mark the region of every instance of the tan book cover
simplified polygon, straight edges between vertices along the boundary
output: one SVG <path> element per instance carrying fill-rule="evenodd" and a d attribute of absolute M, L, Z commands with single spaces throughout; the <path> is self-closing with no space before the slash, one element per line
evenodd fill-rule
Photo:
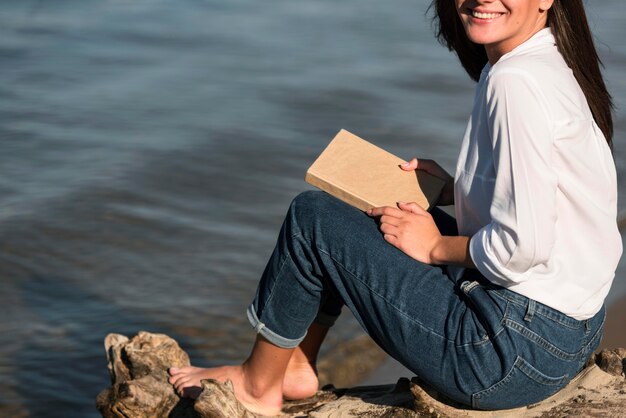
<path fill-rule="evenodd" d="M 399 166 L 404 160 L 372 144 L 345 130 L 341 130 L 307 171 L 305 178 L 306 182 L 323 190 L 347 203 L 364 211 L 373 207 L 388 206 L 397 207 L 397 201 L 414 202 L 428 210 L 435 204 L 444 186 L 444 181 L 423 171 L 404 171 Z"/>

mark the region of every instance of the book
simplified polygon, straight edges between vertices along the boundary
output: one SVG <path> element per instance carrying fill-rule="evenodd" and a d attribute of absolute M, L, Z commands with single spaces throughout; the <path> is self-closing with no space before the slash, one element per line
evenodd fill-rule
<path fill-rule="evenodd" d="M 397 207 L 397 202 L 415 202 L 425 209 L 429 211 L 440 197 L 445 181 L 421 170 L 406 171 L 399 168 L 404 160 L 349 132 L 342 129 L 308 169 L 305 178 L 306 182 L 361 210 L 365 211 L 373 207 L 389 206 Z"/>

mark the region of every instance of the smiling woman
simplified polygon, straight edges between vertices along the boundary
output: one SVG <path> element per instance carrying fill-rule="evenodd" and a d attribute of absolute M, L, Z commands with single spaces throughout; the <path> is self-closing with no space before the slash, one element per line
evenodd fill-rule
<path fill-rule="evenodd" d="M 479 2 L 463 0 L 456 0 L 458 11 L 467 36 L 472 42 L 483 45 L 491 63 L 494 63 L 503 55 L 530 38 L 547 24 L 547 12 L 552 5 L 553 0 L 509 0 L 489 2 Z"/>
<path fill-rule="evenodd" d="M 518 37 L 519 44 L 547 25 L 554 36 L 557 48 L 565 62 L 570 69 L 583 92 L 596 122 L 602 131 L 608 144 L 612 147 L 613 129 L 613 108 L 611 96 L 606 87 L 600 68 L 600 61 L 587 20 L 585 9 L 581 1 L 541 0 L 506 0 L 500 1 L 456 0 L 456 3 L 443 0 L 436 0 L 432 3 L 437 15 L 438 31 L 437 36 L 440 42 L 456 53 L 462 65 L 473 80 L 478 81 L 486 62 L 495 62 L 488 57 L 487 46 L 465 34 L 465 30 L 470 30 L 470 20 L 475 10 L 505 10 L 521 3 L 521 9 L 530 4 L 529 21 L 525 24 L 513 21 L 510 28 L 502 30 L 508 33 L 522 26 L 529 26 L 538 20 L 544 22 L 532 31 Z M 515 42 L 502 49 L 505 53 L 514 48 Z M 519 9 L 517 16 L 521 18 L 524 12 Z M 480 25 L 481 19 L 477 17 L 475 21 Z M 488 25 L 493 19 L 485 19 Z M 488 26 L 485 32 L 493 26 Z"/>
<path fill-rule="evenodd" d="M 258 335 L 249 358 L 241 365 L 206 368 L 170 368 L 170 381 L 181 396 L 197 397 L 202 379 L 232 380 L 236 397 L 251 411 L 267 415 L 279 413 L 284 398 L 301 399 L 317 392 L 316 359 L 321 345 L 345 304 L 376 343 L 438 391 L 460 403 L 482 409 L 506 409 L 541 401 L 565 386 L 582 368 L 601 340 L 604 321 L 604 303 L 623 249 L 616 221 L 617 203 L 616 169 L 611 154 L 611 101 L 599 72 L 598 61 L 580 0 L 456 0 L 435 0 L 440 38 L 458 55 L 471 77 L 478 81 L 472 110 L 453 178 L 434 161 L 413 158 L 402 170 L 423 170 L 443 179 L 447 192 L 436 205 L 455 205 L 456 220 L 437 208 L 430 213 L 413 202 L 398 202 L 397 207 L 376 207 L 364 213 L 324 193 L 309 192 L 299 195 L 292 203 L 246 316 Z M 585 75 L 578 70 L 588 63 L 568 52 L 575 41 L 592 61 Z"/>

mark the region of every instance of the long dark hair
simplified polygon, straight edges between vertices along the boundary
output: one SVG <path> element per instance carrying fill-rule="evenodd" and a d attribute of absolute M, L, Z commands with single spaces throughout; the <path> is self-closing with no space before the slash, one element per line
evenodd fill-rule
<path fill-rule="evenodd" d="M 606 87 L 600 68 L 602 64 L 597 53 L 589 27 L 584 7 L 582 0 L 554 0 L 552 7 L 548 11 L 548 23 L 555 37 L 557 46 L 567 64 L 572 70 L 586 98 L 594 118 L 612 150 L 613 124 L 612 116 L 613 106 L 612 99 Z M 462 65 L 472 79 L 478 81 L 482 70 L 488 60 L 484 46 L 469 41 L 457 12 L 455 2 L 451 0 L 433 0 L 430 7 L 434 10 L 433 22 L 436 28 L 436 35 L 440 43 L 456 53 Z"/>

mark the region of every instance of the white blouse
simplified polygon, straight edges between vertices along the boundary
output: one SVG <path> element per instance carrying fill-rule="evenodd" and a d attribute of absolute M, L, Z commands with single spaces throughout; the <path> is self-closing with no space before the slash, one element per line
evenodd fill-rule
<path fill-rule="evenodd" d="M 622 250 L 622 240 L 616 223 L 617 205 L 617 185 L 614 161 L 603 134 L 594 121 L 583 92 L 557 49 L 551 30 L 547 27 L 503 57 L 493 66 L 486 64 L 477 87 L 473 109 L 462 144 L 455 177 L 455 212 L 460 235 L 470 236 L 470 255 L 480 272 L 493 283 L 545 304 L 579 320 L 590 318 L 599 311 L 610 288 Z M 455 268 L 452 273 L 459 278 L 463 269 Z"/>

